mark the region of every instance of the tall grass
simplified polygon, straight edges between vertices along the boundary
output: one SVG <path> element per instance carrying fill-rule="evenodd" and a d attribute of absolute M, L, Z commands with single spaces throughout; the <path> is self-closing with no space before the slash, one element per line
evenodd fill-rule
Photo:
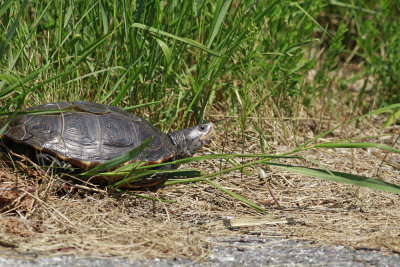
<path fill-rule="evenodd" d="M 367 85 L 358 89 L 359 100 L 355 105 L 362 105 L 366 93 L 377 95 L 376 105 L 399 102 L 399 44 L 399 7 L 396 1 L 358 1 L 357 5 L 334 1 L 187 1 L 59 1 L 39 0 L 35 1 L 4 1 L 0 9 L 2 31 L 0 50 L 1 72 L 12 76 L 19 81 L 1 81 L 1 101 L 9 108 L 17 95 L 28 95 L 27 104 L 59 100 L 86 100 L 128 106 L 150 104 L 142 108 L 151 113 L 154 120 L 168 126 L 178 119 L 179 123 L 185 125 L 191 120 L 201 121 L 209 102 L 231 99 L 234 109 L 246 111 L 250 93 L 263 100 L 265 96 L 271 96 L 274 102 L 291 114 L 293 101 L 311 106 L 316 97 L 321 96 L 337 82 L 345 85 L 348 81 L 337 76 L 326 76 L 347 60 L 361 63 L 363 73 L 351 79 L 365 79 L 372 76 L 374 84 L 370 92 L 366 92 Z M 304 84 L 304 78 L 312 68 L 317 71 L 313 81 Z M 314 52 L 324 48 L 323 59 Z M 327 95 L 330 99 L 334 97 L 330 91 Z"/>

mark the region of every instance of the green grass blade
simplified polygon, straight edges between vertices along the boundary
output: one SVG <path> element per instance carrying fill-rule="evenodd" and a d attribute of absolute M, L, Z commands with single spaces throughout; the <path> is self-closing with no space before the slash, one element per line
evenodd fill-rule
<path fill-rule="evenodd" d="M 121 76 L 115 83 L 111 89 L 103 96 L 99 102 L 99 103 L 103 103 L 113 95 L 117 90 L 122 81 L 124 81 L 127 74 L 128 76 L 129 72 L 130 71 L 125 71 Z"/>
<path fill-rule="evenodd" d="M 303 175 L 308 176 L 314 177 L 319 179 L 348 184 L 364 187 L 391 193 L 400 194 L 400 186 L 395 184 L 389 183 L 375 179 L 363 176 L 340 172 L 323 170 L 321 169 L 301 167 L 302 166 L 295 166 L 278 163 L 270 162 L 265 162 L 265 164 L 276 167 L 295 173 Z"/>
<path fill-rule="evenodd" d="M 104 0 L 100 0 L 100 7 L 101 19 L 103 27 L 103 30 L 104 34 L 108 33 L 108 23 L 109 25 L 108 18 L 106 12 L 106 10 Z"/>
<path fill-rule="evenodd" d="M 78 65 L 83 61 L 94 51 L 108 39 L 113 33 L 114 32 L 109 32 L 111 33 L 106 34 L 96 41 L 83 51 L 81 52 L 82 54 L 82 56 L 77 59 L 72 65 L 67 68 L 75 70 L 77 65 Z"/>
<path fill-rule="evenodd" d="M 172 53 L 171 49 L 168 47 L 166 43 L 165 43 L 160 39 L 156 38 L 156 40 L 163 52 L 166 59 L 168 66 L 171 62 L 171 59 Z"/>
<path fill-rule="evenodd" d="M 231 4 L 232 0 L 225 0 L 218 14 L 215 24 L 212 25 L 212 33 L 210 39 L 209 39 L 207 44 L 207 48 L 210 48 L 212 45 L 216 36 L 220 30 L 222 24 L 226 15 Z"/>
<path fill-rule="evenodd" d="M 64 20 L 63 28 L 65 28 L 68 24 L 72 16 L 73 12 L 73 6 L 71 3 L 67 8 L 65 13 Z"/>
<path fill-rule="evenodd" d="M 388 127 L 394 124 L 400 117 L 400 109 L 398 110 L 393 112 L 388 118 L 383 127 L 384 128 Z"/>
<path fill-rule="evenodd" d="M 130 175 L 125 173 L 112 172 L 106 173 L 99 173 L 99 175 L 106 176 L 110 176 L 119 175 L 123 176 L 126 175 L 126 177 L 109 186 L 111 188 L 115 188 L 123 185 L 127 183 L 138 182 L 152 175 L 167 175 L 168 178 L 176 177 L 181 176 L 185 176 L 189 177 L 200 176 L 201 172 L 197 170 L 189 169 L 184 169 L 178 170 L 174 169 L 162 170 L 158 169 L 154 169 L 152 170 L 148 170 L 139 172 L 135 170 L 134 174 Z"/>
<path fill-rule="evenodd" d="M 0 8 L 0 17 L 4 16 L 3 15 L 9 8 L 14 1 L 15 0 L 5 0 L 7 1 L 3 2 L 2 6 Z"/>
<path fill-rule="evenodd" d="M 131 74 L 128 80 L 117 96 L 112 103 L 112 105 L 116 105 L 120 102 L 123 97 L 125 97 L 126 93 L 138 76 L 140 74 L 143 67 L 143 65 L 139 66 L 139 68 L 138 66 L 132 75 Z"/>
<path fill-rule="evenodd" d="M 134 167 L 136 166 L 131 167 L 128 171 L 124 170 L 122 171 L 118 169 L 112 170 L 114 171 L 96 173 L 98 174 L 96 175 L 107 176 L 112 176 L 116 175 L 121 176 L 127 176 L 125 178 L 133 180 L 137 178 L 138 178 L 155 174 L 163 173 L 168 174 L 168 177 L 178 177 L 182 176 L 191 177 L 197 177 L 203 175 L 204 175 L 201 171 L 193 169 L 157 169 L 159 168 L 150 169 L 148 168 L 153 168 L 153 165 L 146 165 L 146 169 L 138 169 Z M 138 165 L 138 163 L 135 164 Z"/>
<path fill-rule="evenodd" d="M 243 203 L 248 206 L 260 212 L 268 214 L 263 208 L 241 196 L 223 187 L 216 183 L 211 181 L 208 179 L 203 179 L 213 186 L 221 191 Z"/>
<path fill-rule="evenodd" d="M 330 5 L 334 5 L 342 7 L 345 7 L 347 9 L 355 9 L 355 10 L 364 12 L 375 15 L 378 13 L 375 11 L 370 9 L 364 8 L 359 7 L 352 4 L 347 4 L 349 3 L 342 2 L 335 0 L 330 0 L 329 3 Z"/>
<path fill-rule="evenodd" d="M 5 88 L 0 91 L 0 98 L 2 98 L 8 94 L 14 89 L 22 85 L 21 84 L 21 83 L 24 84 L 32 80 L 38 76 L 39 74 L 43 72 L 49 68 L 49 66 L 45 66 L 45 67 L 38 69 L 28 74 L 28 75 L 21 79 L 10 84 Z M 7 80 L 10 81 L 11 83 L 11 80 Z"/>
<path fill-rule="evenodd" d="M 292 5 L 296 7 L 300 10 L 320 28 L 320 30 L 325 31 L 323 32 L 331 38 L 333 38 L 333 36 L 323 27 L 319 24 L 317 20 L 316 20 L 305 10 L 297 3 L 296 2 L 293 2 L 289 4 Z"/>
<path fill-rule="evenodd" d="M 376 143 L 345 143 L 328 142 L 324 143 L 318 144 L 305 148 L 307 149 L 316 148 L 366 148 L 377 148 L 390 152 L 400 153 L 400 149 L 398 149 L 384 145 Z"/>
<path fill-rule="evenodd" d="M 161 35 L 170 38 L 180 41 L 187 44 L 198 48 L 208 53 L 218 57 L 222 57 L 219 53 L 212 50 L 206 47 L 200 43 L 196 41 L 186 38 L 179 37 L 175 35 L 166 32 L 140 23 L 135 23 L 131 26 L 134 27 L 149 31 L 150 32 L 157 35 Z"/>
<path fill-rule="evenodd" d="M 91 72 L 73 79 L 66 82 L 67 84 L 70 83 L 77 81 L 93 76 L 98 76 L 98 74 L 105 73 L 112 71 L 120 70 L 124 70 L 126 68 L 119 66 L 114 66 L 116 67 L 111 67 Z"/>
<path fill-rule="evenodd" d="M 14 19 L 15 19 L 9 30 L 8 30 L 6 34 L 6 38 L 4 41 L 0 42 L 0 62 L 2 62 L 4 56 L 4 52 L 7 46 L 13 37 L 15 33 L 20 21 L 20 17 L 21 17 L 26 5 L 27 1 L 23 1 L 23 2 L 17 15 Z M 7 7 L 6 4 L 8 3 L 5 3 L 4 6 Z"/>
<path fill-rule="evenodd" d="M 42 12 L 37 19 L 34 25 L 30 27 L 30 32 L 25 41 L 23 45 L 23 47 L 27 46 L 28 43 L 34 35 L 38 26 L 42 20 L 45 15 L 47 10 L 51 5 L 52 1 L 48 1 L 48 3 L 46 7 L 42 10 Z M 22 54 L 24 50 L 22 49 L 23 50 L 19 50 L 16 56 L 13 61 L 14 62 L 10 62 L 9 68 L 10 70 L 14 69 L 15 63 L 18 62 L 19 57 L 20 59 L 21 52 Z"/>
<path fill-rule="evenodd" d="M 0 80 L 7 81 L 8 85 L 9 84 L 13 83 L 20 84 L 20 80 L 13 76 L 14 75 L 8 74 L 0 74 Z"/>

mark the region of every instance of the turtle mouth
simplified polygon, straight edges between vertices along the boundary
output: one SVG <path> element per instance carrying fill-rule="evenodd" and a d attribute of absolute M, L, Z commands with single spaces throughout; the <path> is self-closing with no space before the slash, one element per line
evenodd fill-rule
<path fill-rule="evenodd" d="M 206 140 L 208 140 L 213 134 L 214 127 L 213 122 L 212 124 L 211 122 L 207 124 L 208 128 L 206 132 L 202 135 L 200 139 L 201 141 Z"/>

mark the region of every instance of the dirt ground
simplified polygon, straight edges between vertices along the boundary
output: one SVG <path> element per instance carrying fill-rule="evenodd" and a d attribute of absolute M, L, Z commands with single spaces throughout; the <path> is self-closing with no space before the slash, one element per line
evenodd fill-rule
<path fill-rule="evenodd" d="M 89 190 L 75 183 L 35 169 L 25 169 L 23 164 L 17 166 L 17 171 L 3 163 L 0 172 L 0 251 L 39 252 L 47 255 L 68 254 L 83 256 L 95 255 L 112 256 L 124 256 L 134 260 L 158 257 L 198 259 L 207 255 L 212 237 L 245 234 L 264 236 L 281 236 L 286 238 L 312 241 L 316 244 L 339 244 L 355 248 L 369 247 L 400 253 L 400 195 L 310 178 L 283 171 L 277 168 L 264 165 L 246 168 L 249 176 L 237 171 L 217 176 L 212 181 L 262 207 L 268 214 L 260 213 L 205 182 L 169 185 L 155 192 L 137 192 L 143 196 L 156 197 L 170 202 L 153 201 L 129 194 L 107 193 L 101 187 L 97 190 Z M 358 174 L 400 185 L 400 156 L 375 149 L 324 149 L 307 150 L 296 154 L 304 159 L 279 159 L 278 162 L 309 167 L 320 167 L 313 162 L 318 161 L 331 170 Z M 314 120 L 299 120 L 295 123 L 265 118 L 264 127 L 268 142 L 265 146 L 267 153 L 276 154 L 287 152 L 294 148 L 295 140 L 299 143 L 316 136 L 316 124 Z M 259 135 L 249 126 L 242 136 L 229 120 L 217 125 L 216 135 L 211 144 L 204 149 L 201 154 L 222 153 L 260 153 Z M 354 124 L 338 129 L 318 142 L 333 141 L 350 137 L 370 136 L 367 141 L 400 147 L 395 142 L 396 135 L 392 133 L 393 129 L 381 130 L 371 121 L 362 121 L 363 128 Z M 225 161 L 216 159 L 183 166 L 199 169 L 206 173 L 212 173 L 233 166 Z M 327 129 L 341 123 L 330 120 L 319 125 Z M 236 162 L 240 164 L 254 160 L 238 158 Z M 264 178 L 259 173 L 266 173 Z"/>

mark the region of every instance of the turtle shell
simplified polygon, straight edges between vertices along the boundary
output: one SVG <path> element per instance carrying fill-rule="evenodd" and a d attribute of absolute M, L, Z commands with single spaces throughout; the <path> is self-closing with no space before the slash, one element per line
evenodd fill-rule
<path fill-rule="evenodd" d="M 44 111 L 39 114 L 22 114 L 15 117 L 3 134 L 4 139 L 45 152 L 84 170 L 88 170 L 106 161 L 125 154 L 140 144 L 148 138 L 153 137 L 145 154 L 138 154 L 131 162 L 143 160 L 149 165 L 164 162 L 170 159 L 176 154 L 177 149 L 167 134 L 161 132 L 146 120 L 114 106 L 108 106 L 100 104 L 80 101 L 81 102 L 69 102 L 49 103 L 28 109 L 25 111 Z"/>

